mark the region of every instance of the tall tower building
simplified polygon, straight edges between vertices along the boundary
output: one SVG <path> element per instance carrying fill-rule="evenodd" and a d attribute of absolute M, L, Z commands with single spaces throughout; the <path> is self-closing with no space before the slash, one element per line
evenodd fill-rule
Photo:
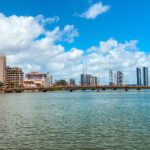
<path fill-rule="evenodd" d="M 136 68 L 137 80 L 137 85 L 140 86 L 142 85 L 141 80 L 141 69 L 140 68 Z"/>
<path fill-rule="evenodd" d="M 113 77 L 114 81 L 114 85 L 117 85 L 117 73 L 115 72 L 113 76 L 115 77 Z"/>
<path fill-rule="evenodd" d="M 87 85 L 87 79 L 86 74 L 82 73 L 84 74 L 81 74 L 81 84 L 82 86 Z"/>
<path fill-rule="evenodd" d="M 123 85 L 123 73 L 121 71 L 117 71 L 117 85 Z"/>
<path fill-rule="evenodd" d="M 148 86 L 148 67 L 143 67 L 143 84 L 144 86 Z"/>
<path fill-rule="evenodd" d="M 93 86 L 92 85 L 94 86 L 99 85 L 99 78 L 91 75 L 89 74 L 81 74 L 81 85 L 84 86 L 91 86 L 89 85 Z"/>
<path fill-rule="evenodd" d="M 4 83 L 5 83 L 6 79 L 6 56 L 4 55 L 0 55 L 0 81 Z"/>
<path fill-rule="evenodd" d="M 114 85 L 113 78 L 113 71 L 111 70 L 109 70 L 109 85 Z"/>
<path fill-rule="evenodd" d="M 95 84 L 96 86 L 100 84 L 99 81 L 100 83 L 99 78 L 100 77 L 95 77 Z"/>

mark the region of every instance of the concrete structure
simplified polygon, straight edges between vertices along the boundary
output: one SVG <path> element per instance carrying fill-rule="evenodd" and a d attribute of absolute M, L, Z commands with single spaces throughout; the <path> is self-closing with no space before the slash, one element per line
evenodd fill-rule
<path fill-rule="evenodd" d="M 24 87 L 38 87 L 42 86 L 43 81 L 42 83 L 42 81 L 39 81 L 35 80 L 37 81 L 29 80 L 24 80 L 24 85 L 23 83 Z"/>
<path fill-rule="evenodd" d="M 83 85 L 87 85 L 87 81 L 86 74 L 81 74 L 81 83 L 82 87 Z"/>
<path fill-rule="evenodd" d="M 48 73 L 46 75 L 46 81 L 45 86 L 52 86 L 52 75 Z"/>
<path fill-rule="evenodd" d="M 143 67 L 143 84 L 144 86 L 148 86 L 148 67 Z"/>
<path fill-rule="evenodd" d="M 140 86 L 142 85 L 141 78 L 141 69 L 140 68 L 136 68 L 137 81 L 137 85 Z"/>
<path fill-rule="evenodd" d="M 27 73 L 26 76 L 26 81 L 32 81 L 36 84 L 40 86 L 46 86 L 46 74 L 38 72 L 30 72 L 32 73 Z"/>
<path fill-rule="evenodd" d="M 109 85 L 114 85 L 113 78 L 113 71 L 111 70 L 109 70 Z"/>
<path fill-rule="evenodd" d="M 4 83 L 5 85 L 6 79 L 6 56 L 4 55 L 0 55 L 0 81 Z"/>
<path fill-rule="evenodd" d="M 99 85 L 99 78 L 97 77 L 90 76 L 90 84 L 88 85 L 90 85 L 93 86 L 91 85 L 95 86 Z"/>
<path fill-rule="evenodd" d="M 85 74 L 81 74 L 81 84 L 82 86 L 89 85 L 99 85 L 99 78 L 97 77 L 91 76 L 93 75 Z"/>
<path fill-rule="evenodd" d="M 90 82 L 89 85 L 95 85 L 95 77 L 94 77 L 90 75 L 89 78 Z"/>
<path fill-rule="evenodd" d="M 98 77 L 95 77 L 95 84 L 96 86 L 100 85 L 100 82 Z"/>
<path fill-rule="evenodd" d="M 70 81 L 70 85 L 74 86 L 75 84 L 76 86 L 75 79 L 71 78 Z"/>
<path fill-rule="evenodd" d="M 61 85 L 63 86 L 58 85 L 60 86 L 56 86 L 42 87 L 36 87 L 20 88 L 3 88 L 3 92 L 8 93 L 13 93 L 17 92 L 15 93 L 25 92 L 23 91 L 28 92 L 26 91 L 33 92 L 37 91 L 42 92 L 46 92 L 52 90 L 52 91 L 57 90 L 66 90 L 72 92 L 74 90 L 97 90 L 98 93 L 101 90 L 105 90 L 110 89 L 112 90 L 123 89 L 127 92 L 129 91 L 127 90 L 134 89 L 140 90 L 143 89 L 150 89 L 150 86 L 129 86 L 125 85 L 121 86 L 117 85 L 119 86 L 114 85 L 112 86 L 108 85 L 94 86 L 73 86 L 63 85 L 65 86 Z"/>
<path fill-rule="evenodd" d="M 27 73 L 26 76 L 26 80 L 25 80 L 27 84 L 27 81 L 33 81 L 35 85 L 40 86 L 51 86 L 52 84 L 52 74 L 51 76 L 48 72 L 47 74 L 38 72 L 30 72 L 32 73 Z"/>
<path fill-rule="evenodd" d="M 123 83 L 124 80 L 123 79 L 123 73 L 121 71 L 117 71 L 117 85 L 123 85 L 124 81 Z"/>
<path fill-rule="evenodd" d="M 115 71 L 114 76 L 114 85 L 117 85 L 117 73 Z"/>
<path fill-rule="evenodd" d="M 33 83 L 35 82 L 33 81 L 24 80 L 23 86 L 26 88 L 27 87 L 37 87 L 37 84 Z"/>
<path fill-rule="evenodd" d="M 13 83 L 15 87 L 22 86 L 23 86 L 24 76 L 24 72 L 23 74 L 22 68 L 15 67 L 11 68 L 12 67 L 6 67 L 6 85 L 10 85 L 8 84 Z"/>

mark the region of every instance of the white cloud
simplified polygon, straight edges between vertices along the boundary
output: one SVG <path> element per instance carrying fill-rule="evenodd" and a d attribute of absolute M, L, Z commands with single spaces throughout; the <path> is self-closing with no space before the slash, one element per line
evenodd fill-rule
<path fill-rule="evenodd" d="M 149 62 L 150 58 L 144 52 L 140 52 L 136 46 L 136 45 L 138 41 L 136 40 L 131 40 L 130 42 L 120 43 L 112 38 L 104 42 L 100 42 L 100 46 L 98 47 L 92 47 L 88 49 L 88 51 L 92 52 L 87 55 L 85 60 L 86 60 L 88 71 L 88 73 L 91 73 L 101 77 L 102 81 L 103 79 L 102 83 L 107 84 L 108 84 L 108 70 L 111 69 L 115 71 L 120 70 L 124 72 L 125 76 L 125 80 L 127 80 L 129 84 L 130 83 L 136 83 L 136 67 L 149 66 L 150 68 L 150 64 Z"/>
<path fill-rule="evenodd" d="M 79 35 L 78 31 L 76 31 L 78 30 L 74 28 L 74 25 L 66 25 L 64 28 L 64 30 L 62 34 L 65 35 L 63 36 L 67 38 L 63 38 L 70 43 L 74 42 L 74 37 L 78 37 Z"/>
<path fill-rule="evenodd" d="M 49 44 L 53 45 L 53 42 L 57 40 L 61 40 L 69 42 L 69 43 L 74 41 L 74 37 L 76 37 L 79 35 L 77 29 L 72 25 L 65 25 L 64 30 L 60 30 L 60 28 L 58 27 L 51 31 L 49 30 L 47 31 L 43 25 L 53 19 L 51 18 L 45 18 L 41 15 L 40 15 L 36 17 L 29 16 L 31 17 L 20 16 L 12 15 L 14 16 L 7 17 L 2 14 L 0 14 L 0 31 L 1 35 L 0 40 L 0 51 L 3 52 L 16 52 L 25 50 L 30 49 L 34 47 L 38 48 L 37 47 L 36 45 L 43 46 L 40 48 L 45 48 L 49 49 L 51 47 L 42 47 L 45 46 L 49 46 Z M 57 20 L 57 17 L 54 17 L 54 21 L 55 20 Z M 39 36 L 43 36 L 42 40 Z"/>
<path fill-rule="evenodd" d="M 25 72 L 33 71 L 37 71 L 48 72 L 62 75 L 63 69 L 66 69 L 63 71 L 71 70 L 72 66 L 80 63 L 83 51 L 78 49 L 74 48 L 69 51 L 65 52 L 64 47 L 60 44 L 54 44 L 60 41 L 65 41 L 70 43 L 73 42 L 75 37 L 79 36 L 77 29 L 72 25 L 67 25 L 61 30 L 59 26 L 56 27 L 52 30 L 46 30 L 45 25 L 48 23 L 53 23 L 58 21 L 58 17 L 50 18 L 45 18 L 41 15 L 36 17 L 28 16 L 30 17 L 20 16 L 15 15 L 7 17 L 0 13 L 0 34 L 1 32 L 0 41 L 0 53 L 5 53 L 7 56 L 7 64 L 11 66 L 18 66 L 22 67 Z"/>
<path fill-rule="evenodd" d="M 100 41 L 99 43 L 99 47 L 92 47 L 87 50 L 89 52 L 95 51 L 103 53 L 107 53 L 108 52 L 112 49 L 118 46 L 118 42 L 115 40 L 111 38 L 110 40 L 109 38 L 109 40 L 105 42 L 106 41 Z"/>
<path fill-rule="evenodd" d="M 58 42 L 62 41 L 73 42 L 75 37 L 79 36 L 77 29 L 72 25 L 66 25 L 62 30 L 58 25 L 53 29 L 47 30 L 45 27 L 46 23 L 41 23 L 37 17 L 31 17 L 18 16 L 12 15 L 14 16 L 7 17 L 0 13 L 0 34 L 1 32 L 0 41 L 0 53 L 5 53 L 8 59 L 7 64 L 11 66 L 18 66 L 23 67 L 24 72 L 37 71 L 45 72 L 49 72 L 54 75 L 54 79 L 63 77 L 67 78 L 74 77 L 79 81 L 81 72 L 83 71 L 83 57 L 86 64 L 86 68 L 87 72 L 101 77 L 101 84 L 108 84 L 108 70 L 110 69 L 123 71 L 127 80 L 132 83 L 135 83 L 136 77 L 135 67 L 140 66 L 146 66 L 150 67 L 150 57 L 136 47 L 138 40 L 125 41 L 124 43 L 121 43 L 116 40 L 111 38 L 106 41 L 100 41 L 98 46 L 93 46 L 85 51 L 91 52 L 89 53 L 84 53 L 84 51 L 80 49 L 75 48 L 65 51 L 65 47 Z"/>
<path fill-rule="evenodd" d="M 104 13 L 110 9 L 110 6 L 106 5 L 103 5 L 101 1 L 99 2 L 94 4 L 85 12 L 79 15 L 81 17 L 88 19 L 94 19 L 99 15 L 103 13 Z"/>
<path fill-rule="evenodd" d="M 14 15 L 9 17 L 7 17 L 2 14 L 0 14 L 0 31 L 1 35 L 0 40 L 0 50 L 5 52 L 8 51 L 16 51 L 20 50 L 20 51 L 28 45 L 34 39 L 40 35 L 44 33 L 44 29 L 43 26 L 41 26 L 35 18 L 31 17 L 27 17 L 21 16 L 19 17 Z"/>
<path fill-rule="evenodd" d="M 52 23 L 56 23 L 61 19 L 57 16 L 55 16 L 51 18 L 44 18 L 44 16 L 43 15 L 39 15 L 35 18 L 37 19 L 39 23 L 43 24 L 43 25 L 47 23 L 52 24 Z"/>

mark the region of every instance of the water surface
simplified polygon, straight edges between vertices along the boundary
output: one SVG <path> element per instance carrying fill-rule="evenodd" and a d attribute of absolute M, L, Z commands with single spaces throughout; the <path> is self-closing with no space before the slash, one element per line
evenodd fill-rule
<path fill-rule="evenodd" d="M 95 91 L 75 91 L 71 93 L 64 91 L 61 92 L 33 93 L 2 94 L 0 96 L 0 150 L 10 150 L 34 150 L 32 149 L 41 150 L 99 150 L 103 149 L 114 150 L 128 150 L 150 150 L 150 91 L 131 91 L 127 92 L 121 91 L 107 91 L 98 93 Z"/>

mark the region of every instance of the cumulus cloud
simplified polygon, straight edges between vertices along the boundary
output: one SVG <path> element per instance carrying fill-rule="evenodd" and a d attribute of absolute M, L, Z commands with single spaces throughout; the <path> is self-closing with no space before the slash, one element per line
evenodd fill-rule
<path fill-rule="evenodd" d="M 57 42 L 64 41 L 69 43 L 73 42 L 75 37 L 79 36 L 77 29 L 72 25 L 66 25 L 63 30 L 58 26 L 48 31 L 45 27 L 46 24 L 57 22 L 59 20 L 58 17 L 49 18 L 45 18 L 41 15 L 36 17 L 28 16 L 18 16 L 14 15 L 8 17 L 3 14 L 0 14 L 0 31 L 1 35 L 0 40 L 0 53 L 5 53 L 7 56 L 7 64 L 11 66 L 18 66 L 22 67 L 25 72 L 33 71 L 54 72 L 54 68 L 56 73 L 60 73 L 60 69 L 64 69 L 65 71 L 65 67 L 67 72 L 68 67 L 73 67 L 70 65 L 75 65 L 80 61 L 76 61 L 81 59 L 83 51 L 73 48 L 69 51 L 65 52 L 65 48 Z"/>
<path fill-rule="evenodd" d="M 78 30 L 74 28 L 74 25 L 66 25 L 62 34 L 67 38 L 63 38 L 70 43 L 74 42 L 74 37 L 78 37 L 79 35 L 78 31 L 76 31 Z"/>
<path fill-rule="evenodd" d="M 78 16 L 88 19 L 95 19 L 97 16 L 106 12 L 110 9 L 110 6 L 106 5 L 103 5 L 101 1 L 99 2 L 94 4 L 85 12 L 79 15 Z"/>
<path fill-rule="evenodd" d="M 125 78 L 128 82 L 129 83 L 136 83 L 136 67 L 149 66 L 150 68 L 150 64 L 149 62 L 150 58 L 143 52 L 139 51 L 136 45 L 138 41 L 136 40 L 132 40 L 128 42 L 126 40 L 125 43 L 120 43 L 117 41 L 111 38 L 109 40 L 100 42 L 100 46 L 98 47 L 92 47 L 87 50 L 91 52 L 86 56 L 87 67 L 89 73 L 95 74 L 98 76 L 100 76 L 103 81 L 102 83 L 108 84 L 108 70 L 111 69 L 115 71 L 116 71 L 120 70 L 124 72 Z"/>
<path fill-rule="evenodd" d="M 118 43 L 117 41 L 111 38 L 110 40 L 109 38 L 109 40 L 105 42 L 106 41 L 100 41 L 99 43 L 99 47 L 94 47 L 94 46 L 88 49 L 87 51 L 90 52 L 95 51 L 103 53 L 107 53 L 108 52 L 112 49 L 116 47 L 117 47 Z"/>
<path fill-rule="evenodd" d="M 66 25 L 62 30 L 58 25 L 53 29 L 47 30 L 45 26 L 47 21 L 47 18 L 42 17 L 43 22 L 39 18 L 41 17 L 34 17 L 30 16 L 28 17 L 15 15 L 7 17 L 0 13 L 0 53 L 5 53 L 7 56 L 7 65 L 12 66 L 18 66 L 22 67 L 25 73 L 32 71 L 50 72 L 54 77 L 54 79 L 63 78 L 70 79 L 68 78 L 73 77 L 77 79 L 79 84 L 80 79 L 80 75 L 83 70 L 83 58 L 86 66 L 87 73 L 100 77 L 101 84 L 108 84 L 108 70 L 113 69 L 114 71 L 121 70 L 124 72 L 125 78 L 127 80 L 131 83 L 135 83 L 136 78 L 136 74 L 135 70 L 137 66 L 141 67 L 146 66 L 150 67 L 150 57 L 141 51 L 137 47 L 137 40 L 126 41 L 121 43 L 116 40 L 111 38 L 106 41 L 100 41 L 98 46 L 92 46 L 86 50 L 78 49 L 74 47 L 66 51 L 64 46 L 58 42 L 66 41 L 70 43 L 73 42 L 75 37 L 79 36 L 77 29 L 72 25 Z"/>
<path fill-rule="evenodd" d="M 20 51 L 28 49 L 33 45 L 34 48 L 34 44 L 41 43 L 43 42 L 45 44 L 53 43 L 54 41 L 59 39 L 60 40 L 65 39 L 65 41 L 72 42 L 74 41 L 74 37 L 76 37 L 79 35 L 77 29 L 72 25 L 66 25 L 63 30 L 59 30 L 61 29 L 58 27 L 51 31 L 49 30 L 47 31 L 44 27 L 43 23 L 45 24 L 51 20 L 51 23 L 55 21 L 54 20 L 58 20 L 54 17 L 53 19 L 51 18 L 45 18 L 42 16 L 41 15 L 36 17 L 28 16 L 30 17 L 21 16 L 17 16 L 15 15 L 7 17 L 2 14 L 0 14 L 0 31 L 1 35 L 0 40 L 0 50 L 5 52 L 10 51 L 14 51 L 14 52 L 19 50 Z M 41 36 L 45 37 L 41 39 L 38 38 Z M 62 37 L 66 36 L 65 37 L 65 38 Z M 41 23 L 42 21 L 42 25 Z"/>

